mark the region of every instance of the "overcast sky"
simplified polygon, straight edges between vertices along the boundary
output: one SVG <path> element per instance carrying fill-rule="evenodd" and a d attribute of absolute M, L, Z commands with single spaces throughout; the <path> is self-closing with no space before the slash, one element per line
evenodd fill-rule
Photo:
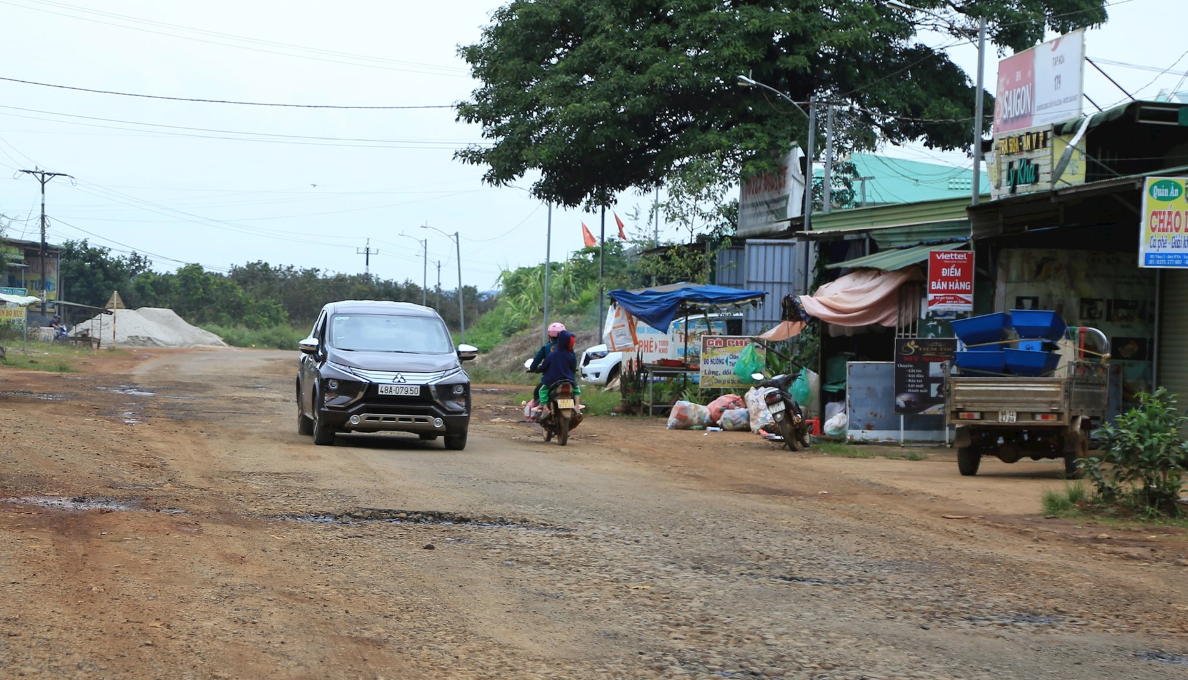
<path fill-rule="evenodd" d="M 216 270 L 256 260 L 343 272 L 363 272 L 365 256 L 357 254 L 371 238 L 373 274 L 386 278 L 422 280 L 421 245 L 402 235 L 429 240 L 429 285 L 434 286 L 439 259 L 443 287 L 454 287 L 457 273 L 453 242 L 419 225 L 460 233 L 464 282 L 490 289 L 500 269 L 543 261 L 547 210 L 521 190 L 482 185 L 480 169 L 452 160 L 455 149 L 480 140 L 478 128 L 456 123 L 451 108 L 387 111 L 266 108 L 147 100 L 68 91 L 0 81 L 0 212 L 14 219 L 9 236 L 38 239 L 38 183 L 13 171 L 36 166 L 73 175 L 76 183 L 61 177 L 48 185 L 51 242 L 87 238 L 93 243 L 150 254 L 157 269 L 172 270 L 181 262 L 197 262 Z M 452 0 L 437 3 L 287 0 L 185 3 L 133 0 L 1 0 L 0 77 L 98 89 L 182 97 L 293 103 L 380 106 L 443 106 L 465 99 L 475 86 L 455 51 L 458 45 L 474 42 L 498 1 Z M 1116 0 L 1109 25 L 1088 33 L 1086 53 L 1096 60 L 1126 62 L 1155 70 L 1099 63 L 1130 92 L 1148 96 L 1183 83 L 1188 64 L 1173 21 L 1184 0 Z M 554 210 L 554 260 L 581 247 L 581 219 L 597 234 L 597 216 Z M 1086 65 L 1086 93 L 1103 107 L 1126 96 Z M 960 155 L 913 148 L 886 150 L 889 155 L 957 164 L 969 163 Z M 967 45 L 950 48 L 955 59 L 972 74 L 977 50 Z M 645 208 L 651 197 L 624 196 L 618 210 L 623 219 L 635 204 Z M 997 54 L 987 59 L 986 86 L 993 92 Z"/>

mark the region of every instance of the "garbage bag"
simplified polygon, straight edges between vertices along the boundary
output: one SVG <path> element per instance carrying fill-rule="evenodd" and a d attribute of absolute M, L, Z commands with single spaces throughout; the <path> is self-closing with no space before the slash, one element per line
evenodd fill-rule
<path fill-rule="evenodd" d="M 774 427 L 774 420 L 764 398 L 769 393 L 776 390 L 772 386 L 762 388 L 751 388 L 745 396 L 749 417 L 751 431 L 757 433 L 761 430 Z"/>
<path fill-rule="evenodd" d="M 704 427 L 709 424 L 709 411 L 707 407 L 686 401 L 677 401 L 672 408 L 667 424 L 668 429 L 691 429 L 695 427 Z"/>
<path fill-rule="evenodd" d="M 709 415 L 709 421 L 716 424 L 720 419 L 724 411 L 734 409 L 746 408 L 745 402 L 739 395 L 733 394 L 726 394 L 714 400 L 708 405 Z"/>
<path fill-rule="evenodd" d="M 834 437 L 840 437 L 845 435 L 848 427 L 848 419 L 846 413 L 843 411 L 826 421 L 824 425 L 824 431 L 827 436 Z"/>
<path fill-rule="evenodd" d="M 755 344 L 751 343 L 746 346 L 740 354 L 733 371 L 739 378 L 745 382 L 750 382 L 752 374 L 762 372 L 765 363 L 764 360 L 755 349 Z"/>
<path fill-rule="evenodd" d="M 839 413 L 844 412 L 845 403 L 842 401 L 837 401 L 826 403 L 824 416 L 826 421 L 830 420 Z"/>
<path fill-rule="evenodd" d="M 718 422 L 720 427 L 724 430 L 731 431 L 744 431 L 750 429 L 750 418 L 748 408 L 737 408 L 723 411 Z"/>

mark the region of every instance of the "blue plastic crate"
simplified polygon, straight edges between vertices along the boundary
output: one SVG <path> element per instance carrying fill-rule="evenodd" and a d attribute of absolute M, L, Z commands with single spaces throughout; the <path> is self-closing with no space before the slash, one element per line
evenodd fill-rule
<path fill-rule="evenodd" d="M 990 314 L 951 321 L 951 326 L 956 336 L 966 345 L 976 345 L 1004 340 L 1005 330 L 1011 326 L 1011 316 L 1005 313 L 999 312 Z"/>
<path fill-rule="evenodd" d="M 955 356 L 955 361 L 958 368 L 975 373 L 983 373 L 1000 374 L 1005 373 L 1005 358 L 1002 350 L 994 350 L 992 351 L 956 351 Z"/>
<path fill-rule="evenodd" d="M 1046 339 L 1052 341 L 1058 341 L 1064 334 L 1067 327 L 1065 323 L 1054 311 L 1042 310 L 1010 310 L 1011 322 L 1020 339 Z"/>
<path fill-rule="evenodd" d="M 1007 370 L 1014 375 L 1035 377 L 1054 371 L 1059 364 L 1060 354 L 1053 352 L 1032 351 L 1006 348 L 1002 351 Z"/>

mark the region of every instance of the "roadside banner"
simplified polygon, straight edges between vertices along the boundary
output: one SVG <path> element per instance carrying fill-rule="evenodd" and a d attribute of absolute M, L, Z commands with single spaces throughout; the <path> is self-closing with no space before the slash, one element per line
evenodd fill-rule
<path fill-rule="evenodd" d="M 1082 112 L 1084 57 L 1084 30 L 1078 30 L 999 61 L 993 125 L 994 135 L 1010 131 L 1066 121 L 1080 116 Z"/>
<path fill-rule="evenodd" d="M 974 255 L 971 251 L 930 251 L 929 256 L 927 299 L 927 311 L 973 311 Z"/>
<path fill-rule="evenodd" d="M 636 318 L 624 309 L 613 303 L 611 310 L 611 316 L 606 337 L 606 343 L 609 351 L 633 351 L 637 344 L 636 328 L 637 322 Z"/>
<path fill-rule="evenodd" d="M 1147 268 L 1188 268 L 1188 188 L 1185 178 L 1148 177 L 1145 181 L 1141 214 L 1144 223 L 1140 226 L 1139 266 Z"/>
<path fill-rule="evenodd" d="M 27 302 L 23 304 L 5 299 L 0 302 L 0 325 L 11 325 L 20 328 L 25 326 L 27 317 Z M 19 299 L 27 297 L 27 289 L 21 288 L 0 287 L 0 295 L 9 296 Z"/>
<path fill-rule="evenodd" d="M 944 382 L 943 363 L 952 359 L 956 350 L 957 340 L 950 338 L 901 338 L 895 340 L 895 367 L 894 372 L 895 414 L 906 415 L 918 414 L 931 415 L 943 414 L 945 397 L 943 390 Z"/>
<path fill-rule="evenodd" d="M 750 337 L 744 336 L 702 335 L 701 340 L 700 373 L 700 386 L 704 388 L 741 388 L 750 387 L 753 383 L 744 381 L 734 373 L 734 369 L 743 350 L 755 341 Z M 756 344 L 756 353 L 765 358 L 766 349 L 762 344 Z"/>

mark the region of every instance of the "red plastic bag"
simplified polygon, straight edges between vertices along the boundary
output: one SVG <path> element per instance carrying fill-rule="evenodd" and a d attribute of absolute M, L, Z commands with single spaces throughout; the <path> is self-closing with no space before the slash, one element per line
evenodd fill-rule
<path fill-rule="evenodd" d="M 723 411 L 742 408 L 746 408 L 746 402 L 738 395 L 732 394 L 728 394 L 717 398 L 711 402 L 708 406 L 710 422 L 716 423 L 721 419 Z"/>

